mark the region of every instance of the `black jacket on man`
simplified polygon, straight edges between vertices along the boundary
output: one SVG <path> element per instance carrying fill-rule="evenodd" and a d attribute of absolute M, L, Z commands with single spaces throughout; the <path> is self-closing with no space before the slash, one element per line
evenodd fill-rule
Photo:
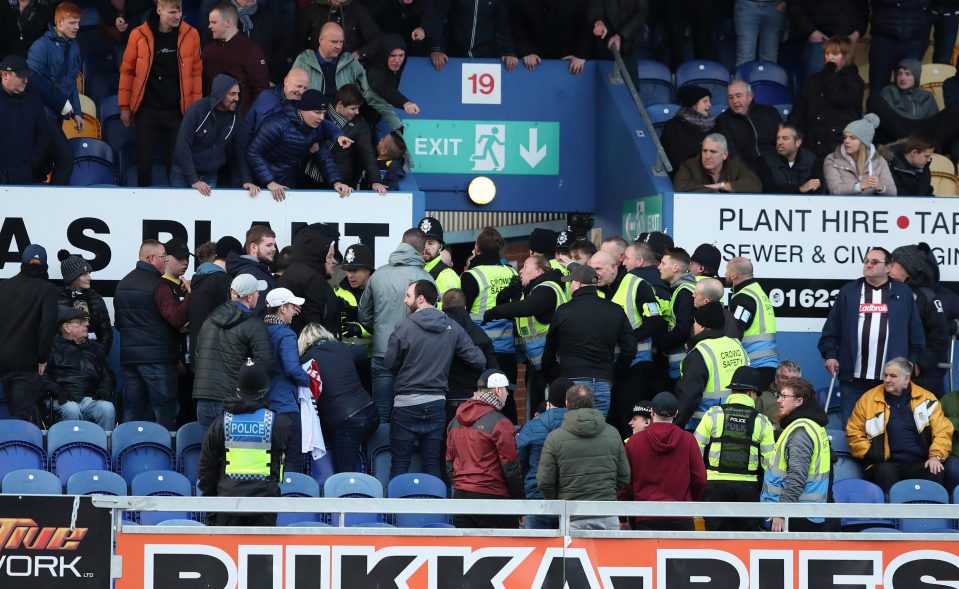
<path fill-rule="evenodd" d="M 332 142 L 330 150 L 337 167 L 340 171 L 344 183 L 355 188 L 364 170 L 367 183 L 380 181 L 379 169 L 376 157 L 376 153 L 372 143 L 370 126 L 362 116 L 357 116 L 348 121 L 333 109 L 328 109 L 327 114 L 330 120 L 338 126 L 346 137 L 353 140 L 353 144 L 346 148 L 341 147 L 338 143 Z"/>
<path fill-rule="evenodd" d="M 188 319 L 190 331 L 189 335 L 190 359 L 191 366 L 195 366 L 196 360 L 196 348 L 201 328 L 209 315 L 223 303 L 230 299 L 230 289 L 233 276 L 224 271 L 216 271 L 212 272 L 195 273 L 191 282 L 191 292 L 188 301 Z M 262 292 L 260 298 L 265 298 Z"/>
<path fill-rule="evenodd" d="M 239 368 L 249 359 L 269 373 L 272 366 L 272 346 L 268 330 L 263 320 L 237 302 L 231 300 L 222 304 L 212 312 L 202 326 L 196 343 L 193 394 L 193 399 L 226 402 L 235 397 Z"/>
<path fill-rule="evenodd" d="M 105 350 L 99 342 L 87 338 L 77 343 L 58 334 L 54 341 L 45 376 L 51 384 L 50 390 L 62 400 L 79 402 L 85 397 L 102 400 L 112 401 L 116 384 L 114 376 L 108 365 Z"/>
<path fill-rule="evenodd" d="M 717 339 L 725 336 L 723 330 L 717 329 L 707 329 L 689 339 L 686 346 L 689 351 L 682 364 L 682 377 L 677 381 L 675 393 L 678 401 L 679 411 L 674 423 L 680 427 L 684 427 L 696 411 L 701 401 L 704 390 L 700 384 L 708 380 L 709 370 L 701 354 L 693 349 L 700 341 L 711 339 Z"/>
<path fill-rule="evenodd" d="M 759 162 L 759 169 L 758 173 L 765 193 L 784 194 L 800 194 L 800 186 L 812 179 L 819 179 L 821 183 L 820 189 L 808 192 L 806 194 L 822 194 L 826 183 L 823 178 L 822 160 L 816 157 L 810 150 L 800 147 L 797 153 L 795 162 L 791 167 L 786 159 L 774 151 L 763 155 Z"/>
<path fill-rule="evenodd" d="M 261 292 L 256 306 L 253 312 L 260 318 L 264 317 L 266 312 L 266 296 L 268 292 L 277 286 L 277 280 L 267 265 L 249 255 L 239 255 L 234 252 L 230 252 L 226 259 L 226 270 L 229 275 L 234 278 L 242 274 L 249 274 L 258 280 L 266 281 L 267 285 L 267 289 Z M 299 292 L 293 291 L 298 296 L 302 296 Z"/>
<path fill-rule="evenodd" d="M 0 321 L 0 372 L 37 372 L 38 364 L 47 362 L 58 326 L 57 289 L 47 281 L 46 265 L 22 264 L 20 272 L 9 279 L 0 281 L 0 307 L 6 315 L 5 321 Z"/>
<path fill-rule="evenodd" d="M 549 377 L 564 376 L 568 378 L 595 378 L 613 382 L 614 354 L 617 344 L 621 352 L 615 362 L 616 367 L 628 369 L 636 352 L 637 342 L 622 307 L 598 296 L 596 286 L 584 285 L 572 294 L 570 301 L 560 306 L 555 312 L 547 335 L 543 357 L 543 372 Z"/>
<path fill-rule="evenodd" d="M 154 301 L 154 291 L 163 279 L 160 271 L 146 262 L 138 261 L 135 268 L 122 279 L 116 288 L 114 302 L 116 317 L 116 325 L 121 335 L 120 356 L 120 365 L 151 364 L 175 364 L 179 359 L 180 344 L 179 333 L 166 322 L 158 310 Z"/>
<path fill-rule="evenodd" d="M 447 393 L 447 400 L 457 401 L 470 399 L 477 388 L 478 380 L 483 371 L 489 369 L 498 369 L 499 366 L 494 348 L 491 340 L 484 330 L 475 324 L 464 307 L 444 307 L 443 312 L 464 329 L 475 346 L 482 352 L 486 359 L 486 364 L 484 370 L 476 370 L 466 362 L 457 356 L 453 356 L 450 366 L 449 375 L 449 389 Z"/>
<path fill-rule="evenodd" d="M 746 115 L 736 114 L 732 109 L 728 109 L 716 117 L 716 125 L 712 132 L 721 133 L 726 138 L 730 153 L 734 155 L 738 155 L 751 171 L 758 174 L 759 160 L 763 154 L 775 153 L 776 135 L 782 119 L 779 113 L 774 107 L 754 102 L 750 105 Z"/>
<path fill-rule="evenodd" d="M 0 120 L 4 120 L 4 131 L 0 136 L 0 184 L 33 184 L 33 169 L 39 166 L 46 155 L 51 139 L 42 101 L 38 96 L 30 92 L 14 95 L 0 89 Z"/>
<path fill-rule="evenodd" d="M 552 319 L 557 304 L 555 292 L 550 288 L 534 288 L 545 282 L 555 282 L 562 290 L 566 287 L 561 281 L 562 275 L 559 270 L 551 269 L 540 276 L 530 281 L 523 291 L 524 296 L 521 300 L 499 304 L 487 311 L 484 315 L 484 320 L 509 319 L 532 316 L 541 323 L 548 324 Z"/>
<path fill-rule="evenodd" d="M 336 296 L 327 279 L 325 266 L 327 254 L 330 246 L 339 236 L 337 229 L 318 223 L 302 228 L 293 239 L 293 262 L 284 272 L 275 285 L 289 289 L 297 296 L 306 299 L 299 315 L 293 319 L 291 327 L 298 335 L 303 327 L 312 322 L 321 324 L 332 334 L 340 334 L 339 304 Z"/>
<path fill-rule="evenodd" d="M 59 304 L 82 309 L 90 315 L 90 332 L 95 334 L 97 340 L 103 347 L 105 352 L 109 353 L 112 346 L 113 334 L 113 328 L 108 310 L 102 296 L 91 288 L 81 291 L 75 291 L 68 285 L 59 288 Z"/>
<path fill-rule="evenodd" d="M 626 274 L 631 274 L 644 280 L 637 289 L 635 303 L 636 308 L 642 311 L 646 305 L 659 305 L 659 300 L 668 300 L 670 296 L 669 288 L 662 279 L 656 266 L 651 265 L 632 269 L 628 273 L 622 265 L 618 269 L 617 278 L 609 285 L 603 288 L 607 300 L 612 300 L 620 286 Z M 657 343 L 668 328 L 663 316 L 661 314 L 643 318 L 642 324 L 633 331 L 637 342 L 652 337 Z"/>
<path fill-rule="evenodd" d="M 879 153 L 888 161 L 889 168 L 897 189 L 897 194 L 905 196 L 934 196 L 931 182 L 931 172 L 928 165 L 919 170 L 906 161 L 903 151 L 903 145 L 900 141 L 888 146 L 883 146 L 878 149 Z"/>

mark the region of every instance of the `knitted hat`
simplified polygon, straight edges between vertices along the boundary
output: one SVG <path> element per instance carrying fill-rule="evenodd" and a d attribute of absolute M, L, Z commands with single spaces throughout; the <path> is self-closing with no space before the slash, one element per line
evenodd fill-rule
<path fill-rule="evenodd" d="M 702 87 L 693 85 L 686 85 L 679 88 L 678 95 L 679 104 L 684 107 L 689 108 L 693 107 L 703 98 L 708 96 L 711 97 L 711 93 L 706 89 Z"/>
<path fill-rule="evenodd" d="M 296 106 L 297 110 L 308 111 L 313 111 L 326 110 L 329 100 L 320 91 L 313 89 L 309 89 L 304 92 L 299 102 Z"/>
<path fill-rule="evenodd" d="M 565 407 L 566 392 L 572 387 L 574 383 L 566 377 L 560 377 L 555 379 L 549 384 L 547 392 L 548 402 L 554 406 L 560 408 Z"/>
<path fill-rule="evenodd" d="M 915 87 L 920 87 L 921 63 L 915 59 L 907 58 L 900 61 L 897 66 L 896 70 L 905 69 L 911 72 L 915 79 Z"/>
<path fill-rule="evenodd" d="M 695 310 L 694 317 L 695 322 L 705 329 L 722 329 L 725 325 L 725 314 L 721 303 L 717 301 L 711 301 Z"/>
<path fill-rule="evenodd" d="M 911 277 L 917 277 L 922 271 L 922 266 L 925 255 L 916 245 L 907 245 L 895 249 L 892 253 L 893 260 L 901 265 Z"/>
<path fill-rule="evenodd" d="M 243 245 L 234 237 L 228 235 L 223 237 L 222 237 L 216 242 L 215 253 L 215 259 L 225 260 L 229 253 L 233 252 L 239 255 L 244 255 Z"/>
<path fill-rule="evenodd" d="M 691 257 L 691 260 L 696 262 L 708 269 L 713 273 L 718 273 L 721 262 L 721 255 L 719 250 L 713 245 L 705 243 L 698 246 Z"/>
<path fill-rule="evenodd" d="M 551 230 L 542 228 L 535 228 L 529 236 L 529 249 L 535 252 L 551 257 L 555 254 L 557 233 Z"/>
<path fill-rule="evenodd" d="M 24 250 L 22 254 L 21 261 L 22 264 L 31 264 L 46 265 L 47 261 L 47 254 L 45 248 L 38 244 L 29 244 Z"/>
<path fill-rule="evenodd" d="M 81 257 L 76 255 L 72 255 L 67 251 L 62 249 L 58 251 L 58 258 L 61 262 L 61 274 L 65 284 L 70 284 L 79 277 L 84 274 L 92 272 L 92 267 L 86 260 Z"/>
<path fill-rule="evenodd" d="M 868 113 L 862 119 L 851 122 L 844 128 L 844 133 L 849 133 L 865 144 L 872 144 L 875 132 L 880 123 L 879 117 L 872 113 Z"/>

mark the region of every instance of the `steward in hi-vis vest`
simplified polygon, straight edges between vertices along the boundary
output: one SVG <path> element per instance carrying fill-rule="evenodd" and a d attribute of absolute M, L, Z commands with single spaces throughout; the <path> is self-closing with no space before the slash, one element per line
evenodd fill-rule
<path fill-rule="evenodd" d="M 737 256 L 727 261 L 726 278 L 726 285 L 732 288 L 728 306 L 733 318 L 737 321 L 742 333 L 741 341 L 749 356 L 750 365 L 760 370 L 764 390 L 775 379 L 775 370 L 779 364 L 779 359 L 776 336 L 776 320 L 773 307 L 766 293 L 753 276 L 753 267 L 750 260 Z"/>
<path fill-rule="evenodd" d="M 268 409 L 265 396 L 270 386 L 270 378 L 263 369 L 249 361 L 239 371 L 236 399 L 224 403 L 224 414 L 214 420 L 204 439 L 200 458 L 197 486 L 204 496 L 239 497 L 279 497 L 284 451 L 291 428 L 285 416 L 279 416 Z M 276 512 L 250 513 L 223 512 L 208 515 L 211 525 L 255 526 L 276 526 Z"/>
<path fill-rule="evenodd" d="M 442 260 L 441 253 L 445 248 L 443 228 L 438 219 L 431 217 L 425 217 L 417 224 L 418 228 L 426 234 L 427 240 L 424 255 L 425 263 L 424 270 L 430 274 L 437 286 L 440 297 L 448 290 L 461 287 L 460 277 L 453 269 Z M 440 302 L 439 307 L 443 308 Z"/>

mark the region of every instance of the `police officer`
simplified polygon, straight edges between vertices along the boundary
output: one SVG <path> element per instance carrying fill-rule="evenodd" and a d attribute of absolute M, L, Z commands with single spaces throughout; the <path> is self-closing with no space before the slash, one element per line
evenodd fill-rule
<path fill-rule="evenodd" d="M 570 270 L 567 266 L 573 260 L 571 256 L 571 248 L 576 240 L 575 233 L 568 228 L 565 230 L 557 232 L 553 248 L 554 252 L 554 256 L 549 264 L 555 268 L 558 266 L 564 269 L 567 275 Z"/>
<path fill-rule="evenodd" d="M 703 501 L 726 502 L 758 502 L 760 494 L 760 478 L 762 470 L 767 469 L 774 443 L 774 428 L 767 417 L 756 410 L 755 401 L 761 392 L 759 372 L 748 365 L 737 368 L 728 387 L 731 392 L 723 404 L 712 407 L 706 412 L 695 431 L 695 437 L 705 460 L 707 472 L 707 484 L 703 497 Z M 706 518 L 707 530 L 740 531 L 758 531 L 759 521 L 751 518 Z"/>
<path fill-rule="evenodd" d="M 564 277 L 569 272 L 566 268 L 560 261 L 556 259 L 558 233 L 548 229 L 540 228 L 535 228 L 529 236 L 529 255 L 533 256 L 537 254 L 542 255 L 548 262 L 549 266 L 553 269 L 559 271 Z M 569 248 L 569 243 L 563 242 L 566 243 L 566 252 Z"/>
<path fill-rule="evenodd" d="M 768 297 L 753 275 L 753 267 L 751 261 L 742 257 L 734 257 L 727 262 L 726 273 L 726 286 L 732 287 L 732 293 L 729 300 L 729 310 L 742 332 L 741 341 L 748 354 L 751 366 L 759 370 L 762 380 L 763 390 L 773 382 L 779 362 L 778 350 L 776 340 L 776 321 L 773 307 Z"/>
<path fill-rule="evenodd" d="M 461 277 L 461 285 L 465 298 L 466 306 L 474 323 L 480 326 L 492 340 L 500 368 L 511 382 L 516 382 L 517 370 L 514 339 L 513 322 L 507 319 L 495 319 L 484 323 L 483 318 L 485 313 L 500 303 L 509 302 L 520 295 L 521 285 L 516 271 L 501 258 L 505 242 L 496 228 L 486 227 L 477 236 L 468 269 Z M 503 411 L 515 424 L 517 415 L 514 397 L 511 394 Z"/>
<path fill-rule="evenodd" d="M 693 320 L 694 305 L 695 277 L 689 272 L 690 258 L 687 252 L 681 248 L 673 248 L 665 252 L 658 267 L 661 279 L 669 285 L 671 292 L 668 304 L 664 305 L 663 314 L 667 323 L 667 330 L 660 339 L 660 349 L 667 356 L 669 378 L 673 383 L 679 378 L 681 363 L 686 354 L 685 344 L 691 336 Z"/>
<path fill-rule="evenodd" d="M 285 417 L 279 417 L 267 407 L 266 394 L 270 386 L 268 373 L 248 360 L 239 370 L 236 399 L 226 403 L 223 415 L 215 419 L 205 437 L 199 462 L 198 487 L 203 496 L 242 497 L 279 497 L 284 452 L 290 432 L 290 427 Z M 224 512 L 210 515 L 212 525 L 253 526 L 276 526 L 276 512 L 246 513 Z"/>
<path fill-rule="evenodd" d="M 544 255 L 534 254 L 526 259 L 519 273 L 523 290 L 522 299 L 518 302 L 500 304 L 484 313 L 483 322 L 499 319 L 511 319 L 515 321 L 514 328 L 526 359 L 526 412 L 527 420 L 531 419 L 534 411 L 545 398 L 547 378 L 541 371 L 542 357 L 546 337 L 555 309 L 568 300 L 565 288 L 561 283 L 562 273 L 551 267 Z"/>
<path fill-rule="evenodd" d="M 652 421 L 652 414 L 651 403 L 648 401 L 643 401 L 633 407 L 632 416 L 628 424 L 630 428 L 632 436 L 646 429 Z M 625 440 L 628 442 L 628 438 Z"/>
<path fill-rule="evenodd" d="M 705 243 L 698 246 L 694 251 L 691 257 L 689 270 L 698 280 L 709 277 L 714 278 L 718 277 L 718 270 L 722 260 L 720 251 L 714 245 Z"/>
<path fill-rule="evenodd" d="M 418 224 L 418 228 L 426 234 L 427 240 L 423 256 L 426 263 L 424 269 L 432 277 L 438 288 L 440 297 L 448 290 L 461 287 L 460 278 L 452 268 L 442 261 L 440 253 L 445 247 L 443 227 L 435 217 L 425 217 Z"/>
<path fill-rule="evenodd" d="M 689 351 L 681 365 L 681 376 L 676 387 L 676 395 L 679 401 L 679 412 L 675 423 L 691 431 L 695 430 L 704 414 L 712 407 L 723 403 L 730 391 L 727 386 L 737 368 L 750 365 L 747 355 L 739 340 L 723 335 L 725 317 L 722 305 L 715 301 L 710 301 L 697 309 L 694 314 L 693 335 L 687 345 Z"/>
<path fill-rule="evenodd" d="M 358 303 L 372 274 L 375 270 L 372 251 L 363 244 L 355 244 L 348 247 L 345 252 L 340 267 L 345 273 L 343 280 L 338 284 L 334 291 L 340 302 L 340 309 L 342 332 L 343 338 L 354 338 L 361 341 L 354 341 L 349 343 L 361 343 L 367 346 L 370 342 L 370 334 L 357 322 L 357 311 Z"/>

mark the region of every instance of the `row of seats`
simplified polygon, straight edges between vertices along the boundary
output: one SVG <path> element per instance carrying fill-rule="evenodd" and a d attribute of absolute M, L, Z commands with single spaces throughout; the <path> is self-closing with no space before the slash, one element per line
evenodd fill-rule
<path fill-rule="evenodd" d="M 901 532 L 914 533 L 944 532 L 953 533 L 959 532 L 959 524 L 956 520 L 944 518 L 910 518 L 896 519 L 874 518 L 841 518 L 840 523 L 842 531 L 888 531 L 891 527 Z M 888 504 L 950 504 L 950 494 L 943 486 L 935 482 L 921 479 L 908 479 L 897 482 L 889 491 Z M 833 482 L 832 491 L 834 503 L 887 504 L 882 488 L 869 481 L 853 478 L 847 478 Z M 959 486 L 952 494 L 952 504 L 959 504 Z"/>
<path fill-rule="evenodd" d="M 696 60 L 685 62 L 678 67 L 674 75 L 665 64 L 652 60 L 640 60 L 638 67 L 639 94 L 644 104 L 662 104 L 675 102 L 677 89 L 687 85 L 697 85 L 710 91 L 713 105 L 727 105 L 727 85 L 733 77 L 728 69 L 722 63 L 706 60 Z M 746 81 L 751 85 L 755 101 L 761 104 L 776 105 L 793 103 L 794 99 L 790 77 L 786 70 L 777 64 L 758 60 L 744 63 L 736 69 L 735 78 Z"/>
<path fill-rule="evenodd" d="M 128 486 L 123 477 L 111 471 L 91 469 L 76 472 L 70 475 L 65 484 L 67 495 L 156 496 L 171 496 L 188 497 L 200 494 L 183 474 L 168 470 L 152 470 L 136 474 Z M 320 494 L 320 486 L 316 480 L 302 473 L 284 473 L 280 487 L 281 497 L 384 498 L 383 485 L 377 478 L 362 473 L 338 473 L 327 478 Z M 7 472 L 0 482 L 0 492 L 7 494 L 36 494 L 57 495 L 64 491 L 64 483 L 53 473 L 35 469 L 21 469 Z M 417 498 L 446 499 L 449 495 L 447 486 L 442 480 L 424 473 L 407 473 L 396 477 L 388 482 L 386 498 Z M 388 524 L 398 527 L 423 527 L 449 524 L 449 514 L 382 514 L 350 513 L 344 514 L 346 526 Z M 312 524 L 339 525 L 339 514 L 303 512 L 278 513 L 277 525 Z M 141 525 L 155 525 L 172 520 L 183 521 L 187 520 L 200 521 L 204 519 L 204 513 L 185 512 L 141 512 L 132 514 L 132 521 Z"/>

